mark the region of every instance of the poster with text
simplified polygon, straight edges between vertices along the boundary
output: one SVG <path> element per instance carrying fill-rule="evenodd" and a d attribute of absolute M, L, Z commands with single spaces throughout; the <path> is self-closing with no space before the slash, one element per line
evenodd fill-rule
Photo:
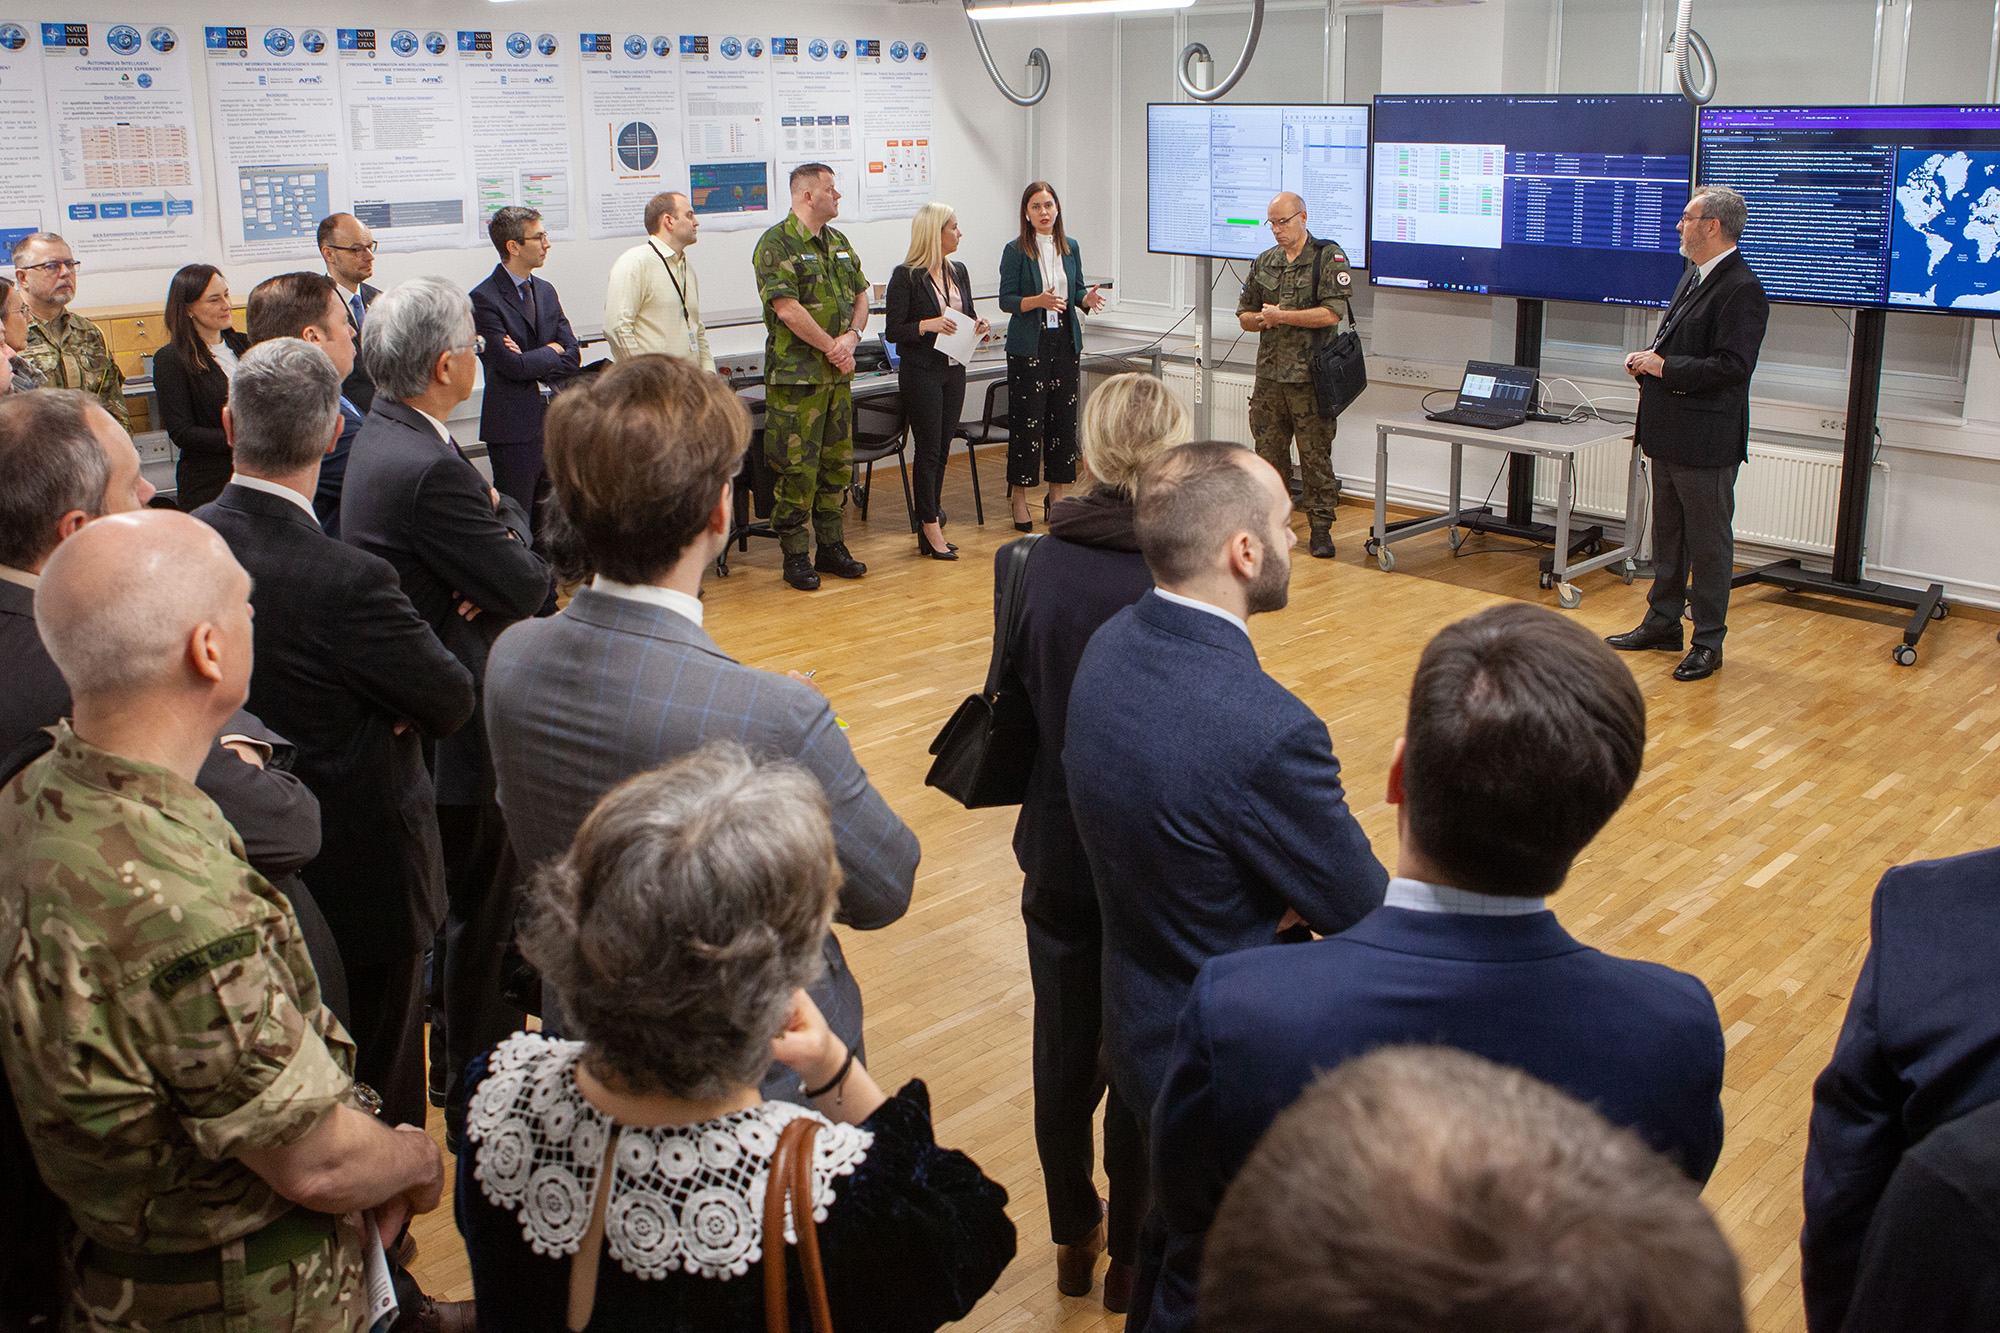
<path fill-rule="evenodd" d="M 456 36 L 466 126 L 472 149 L 476 227 L 482 230 L 500 207 L 519 206 L 537 209 L 551 239 L 572 241 L 576 234 L 572 212 L 572 157 L 566 75 L 557 35 L 547 31 L 459 31 Z"/>
<path fill-rule="evenodd" d="M 54 23 L 41 23 L 49 136 L 53 141 L 59 229 L 90 272 L 177 266 L 199 259 L 206 221 L 196 143 L 187 38 L 193 30 L 154 23 Z"/>
<path fill-rule="evenodd" d="M 774 209 L 778 193 L 772 180 L 773 131 L 771 65 L 765 38 L 753 36 L 683 34 L 678 39 L 681 96 L 691 204 L 703 226 L 724 231 L 767 228 L 785 209 Z"/>
<path fill-rule="evenodd" d="M 907 218 L 933 197 L 933 72 L 927 43 L 900 40 L 856 39 L 855 50 L 862 127 L 860 216 L 865 220 Z"/>
<path fill-rule="evenodd" d="M 458 62 L 446 31 L 433 28 L 337 29 L 338 68 L 354 216 L 370 228 L 383 251 L 404 251 L 485 244 L 471 216 L 470 148 L 464 129 Z"/>
<path fill-rule="evenodd" d="M 688 172 L 683 150 L 677 79 L 677 44 L 671 36 L 634 33 L 583 33 L 579 41 L 586 212 L 590 238 L 643 237 L 646 204 L 659 192 L 688 190 Z"/>
<path fill-rule="evenodd" d="M 230 262 L 316 258 L 316 230 L 323 217 L 349 207 L 346 152 L 340 133 L 341 113 L 332 27 L 206 26 L 204 32 L 210 114 L 210 142 L 225 259 Z"/>
<path fill-rule="evenodd" d="M 45 58 L 33 42 L 34 26 L 24 21 L 0 20 L 0 272 L 11 272 L 11 248 L 19 240 L 40 230 L 56 230 L 56 197 L 53 167 L 44 130 L 48 114 L 42 68 Z"/>
<path fill-rule="evenodd" d="M 861 205 L 858 170 L 860 137 L 855 68 L 848 40 L 824 37 L 775 37 L 770 39 L 774 95 L 773 110 L 777 121 L 773 194 L 788 209 L 788 178 L 794 166 L 817 161 L 833 168 L 837 188 L 843 197 L 842 209 L 850 218 L 858 216 Z"/>

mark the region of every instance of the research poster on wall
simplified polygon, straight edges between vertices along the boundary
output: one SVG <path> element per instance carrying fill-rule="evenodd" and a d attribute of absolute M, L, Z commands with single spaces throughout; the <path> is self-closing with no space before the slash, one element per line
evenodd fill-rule
<path fill-rule="evenodd" d="M 56 230 L 56 200 L 53 165 L 44 128 L 48 116 L 42 67 L 44 60 L 29 23 L 0 20 L 0 271 L 11 272 L 11 248 L 20 239 L 43 229 Z"/>
<path fill-rule="evenodd" d="M 199 258 L 205 229 L 187 41 L 193 29 L 154 23 L 55 23 L 40 24 L 60 231 L 94 271 L 178 266 Z"/>
<path fill-rule="evenodd" d="M 763 229 L 776 219 L 771 171 L 773 136 L 771 64 L 765 38 L 724 34 L 688 35 L 679 35 L 680 86 L 691 205 L 704 226 L 723 231 Z"/>
<path fill-rule="evenodd" d="M 858 175 L 859 149 L 855 72 L 851 43 L 846 39 L 812 36 L 771 38 L 773 109 L 777 124 L 772 190 L 780 205 L 788 209 L 788 178 L 793 168 L 809 161 L 832 166 L 845 211 L 858 214 L 861 200 Z"/>
<path fill-rule="evenodd" d="M 210 145 L 225 258 L 229 262 L 315 258 L 317 224 L 328 214 L 348 208 L 349 195 L 332 27 L 297 26 L 206 26 L 204 34 L 210 113 Z"/>
<path fill-rule="evenodd" d="M 483 229 L 500 207 L 519 206 L 537 209 L 551 239 L 572 241 L 576 234 L 571 212 L 572 151 L 566 77 L 559 36 L 549 31 L 459 31 L 456 40 L 466 129 L 472 149 L 476 228 Z"/>
<path fill-rule="evenodd" d="M 440 29 L 337 29 L 338 68 L 354 215 L 371 229 L 380 248 L 388 252 L 467 246 L 479 243 L 471 216 L 470 149 L 464 130 L 458 65 L 448 33 Z"/>
<path fill-rule="evenodd" d="M 583 116 L 585 196 L 588 232 L 591 239 L 643 236 L 645 206 L 660 191 L 688 191 L 689 177 L 683 146 L 677 79 L 677 43 L 672 36 L 636 33 L 583 33 L 579 40 L 579 67 Z"/>
<path fill-rule="evenodd" d="M 909 217 L 933 196 L 933 69 L 927 44 L 896 39 L 857 39 L 855 55 L 862 127 L 860 216 L 866 221 Z"/>

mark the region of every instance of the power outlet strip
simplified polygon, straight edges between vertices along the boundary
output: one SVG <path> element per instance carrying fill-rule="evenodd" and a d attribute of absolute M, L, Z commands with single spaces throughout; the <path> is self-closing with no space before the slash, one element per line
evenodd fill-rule
<path fill-rule="evenodd" d="M 1846 426 L 1844 418 L 1821 417 L 1818 423 L 1820 428 L 1825 431 L 1836 434 L 1845 435 Z"/>
<path fill-rule="evenodd" d="M 1427 384 L 1432 382 L 1431 373 L 1427 368 L 1400 362 L 1391 361 L 1383 364 L 1379 370 L 1385 379 Z"/>

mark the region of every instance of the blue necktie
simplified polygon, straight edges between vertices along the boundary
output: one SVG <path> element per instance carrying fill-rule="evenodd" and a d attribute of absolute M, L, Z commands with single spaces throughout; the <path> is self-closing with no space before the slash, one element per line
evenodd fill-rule
<path fill-rule="evenodd" d="M 357 332 L 365 317 L 365 304 L 358 290 L 350 299 L 350 305 Z"/>

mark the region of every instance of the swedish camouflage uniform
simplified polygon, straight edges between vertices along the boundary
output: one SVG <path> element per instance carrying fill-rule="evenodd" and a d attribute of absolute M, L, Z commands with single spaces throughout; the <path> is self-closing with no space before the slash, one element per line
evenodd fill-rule
<path fill-rule="evenodd" d="M 92 394 L 122 427 L 129 429 L 129 416 L 124 396 L 124 376 L 109 352 L 103 333 L 86 317 L 65 311 L 54 321 L 44 323 L 28 315 L 28 346 L 19 353 L 41 376 L 45 387 L 78 389 Z"/>
<path fill-rule="evenodd" d="M 327 1333 L 365 1326 L 360 1234 L 352 1222 L 298 1208 L 239 1160 L 242 1153 L 296 1143 L 352 1093 L 353 1045 L 324 1004 L 297 920 L 287 901 L 245 862 L 242 841 L 209 798 L 173 772 L 105 752 L 79 739 L 66 720 L 57 727 L 55 747 L 0 790 L 0 992 L 11 1021 L 0 1026 L 0 1050 L 26 1138 L 45 1183 L 66 1205 L 78 1233 L 69 1249 L 73 1293 L 65 1327 L 113 1333 Z"/>
<path fill-rule="evenodd" d="M 1300 501 L 1311 527 L 1322 530 L 1331 524 L 1341 488 L 1332 466 L 1331 449 L 1338 422 L 1319 415 L 1308 366 L 1316 330 L 1289 325 L 1260 331 L 1254 386 L 1248 416 L 1257 452 L 1286 478 L 1290 477 L 1292 444 L 1296 436 L 1303 491 Z M 1339 245 L 1309 237 L 1296 259 L 1288 259 L 1282 246 L 1272 246 L 1253 261 L 1239 301 L 1238 313 L 1256 313 L 1268 302 L 1290 311 L 1322 306 L 1344 316 L 1353 285 L 1352 271 Z M 1318 291 L 1311 291 L 1315 247 L 1323 247 Z"/>
<path fill-rule="evenodd" d="M 816 238 L 793 213 L 761 236 L 752 256 L 767 329 L 765 456 L 776 477 L 771 523 L 787 556 L 808 551 L 807 519 L 821 548 L 844 541 L 843 493 L 852 480 L 853 418 L 850 376 L 840 373 L 824 355 L 796 335 L 777 316 L 773 304 L 781 298 L 795 299 L 819 327 L 835 338 L 849 330 L 856 299 L 869 285 L 849 240 L 836 229 L 824 225 Z"/>

